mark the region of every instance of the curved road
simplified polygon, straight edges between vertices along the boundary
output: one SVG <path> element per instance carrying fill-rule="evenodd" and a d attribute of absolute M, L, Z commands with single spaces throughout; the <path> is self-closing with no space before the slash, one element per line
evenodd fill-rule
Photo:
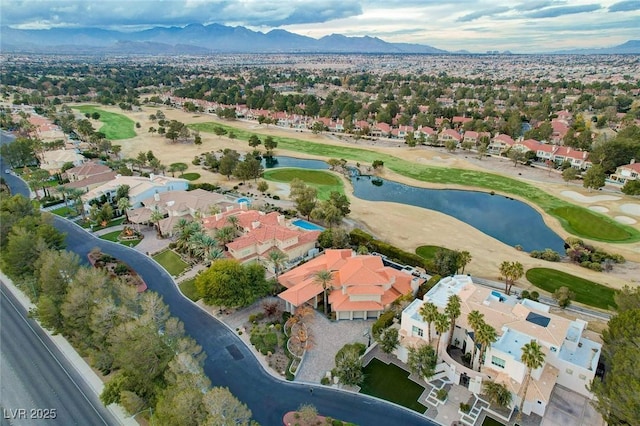
<path fill-rule="evenodd" d="M 27 312 L 3 284 L 0 291 L 0 388 L 2 415 L 2 424 L 21 425 L 43 424 L 58 425 L 114 425 L 118 423 L 111 413 L 105 408 L 95 393 L 36 322 L 27 318 Z"/>
<path fill-rule="evenodd" d="M 252 353 L 236 335 L 218 320 L 209 315 L 180 293 L 170 275 L 152 259 L 128 247 L 97 238 L 70 221 L 54 216 L 54 226 L 66 235 L 67 249 L 76 253 L 84 260 L 92 248 L 99 247 L 102 251 L 127 262 L 145 281 L 150 289 L 160 294 L 174 316 L 178 317 L 184 324 L 186 332 L 202 346 L 207 355 L 204 370 L 214 386 L 228 387 L 232 393 L 251 409 L 255 420 L 264 426 L 281 425 L 284 413 L 298 408 L 301 404 L 312 403 L 322 415 L 355 423 L 361 426 L 392 425 L 436 425 L 436 423 L 413 411 L 373 398 L 362 395 L 314 385 L 312 393 L 309 386 L 277 379 L 266 373 Z M 29 191 L 25 183 L 17 177 L 3 174 L 13 194 L 29 195 Z M 0 166 L 4 172 L 4 165 L 0 160 Z"/>

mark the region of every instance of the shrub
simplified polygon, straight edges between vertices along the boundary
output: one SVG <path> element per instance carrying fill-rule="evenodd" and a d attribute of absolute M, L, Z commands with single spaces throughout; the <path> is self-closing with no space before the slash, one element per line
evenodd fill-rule
<path fill-rule="evenodd" d="M 352 246 L 358 246 L 362 245 L 368 248 L 370 252 L 377 252 L 382 254 L 397 262 L 412 266 L 417 266 L 422 268 L 426 268 L 424 260 L 422 257 L 414 253 L 407 252 L 385 242 L 376 239 L 362 230 L 356 228 L 349 233 Z"/>
<path fill-rule="evenodd" d="M 465 413 L 469 413 L 470 409 L 471 411 L 471 407 L 469 404 L 465 403 L 460 403 L 459 405 L 460 411 L 461 411 Z"/>
<path fill-rule="evenodd" d="M 329 385 L 330 383 L 330 379 L 326 376 L 322 378 L 320 383 L 323 385 Z"/>
<path fill-rule="evenodd" d="M 448 391 L 446 389 L 442 388 L 436 392 L 436 397 L 441 401 L 445 401 L 448 395 Z"/>
<path fill-rule="evenodd" d="M 372 334 L 373 338 L 377 339 L 379 337 L 383 330 L 387 328 L 393 324 L 393 320 L 395 316 L 395 312 L 391 311 L 384 311 L 380 316 L 374 323 L 372 326 Z"/>
<path fill-rule="evenodd" d="M 220 187 L 216 185 L 209 183 L 189 183 L 188 186 L 188 191 L 191 191 L 197 189 L 202 189 L 210 192 L 214 192 L 220 189 Z"/>
<path fill-rule="evenodd" d="M 118 263 L 115 267 L 114 269 L 114 273 L 117 275 L 123 275 L 128 273 L 129 271 L 129 269 L 127 265 L 122 263 Z"/>
<path fill-rule="evenodd" d="M 276 195 L 273 195 L 272 199 L 275 200 L 280 200 L 280 196 Z"/>
<path fill-rule="evenodd" d="M 440 281 L 442 277 L 439 275 L 433 275 L 430 279 L 419 286 L 418 291 L 416 295 L 416 298 L 421 299 L 423 299 L 424 295 Z"/>

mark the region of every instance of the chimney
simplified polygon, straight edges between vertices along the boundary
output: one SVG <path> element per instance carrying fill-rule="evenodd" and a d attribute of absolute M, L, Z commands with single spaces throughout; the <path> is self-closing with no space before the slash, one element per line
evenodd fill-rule
<path fill-rule="evenodd" d="M 255 221 L 250 225 L 252 225 L 252 229 L 256 229 L 260 227 L 261 223 L 260 221 Z"/>
<path fill-rule="evenodd" d="M 153 181 L 155 177 L 156 176 L 152 173 L 150 173 L 149 177 L 150 181 Z"/>
<path fill-rule="evenodd" d="M 215 216 L 215 220 L 218 221 L 222 219 L 222 213 L 216 213 Z"/>
<path fill-rule="evenodd" d="M 285 219 L 284 215 L 278 215 L 277 219 L 277 223 L 280 225 L 284 226 L 285 224 Z"/>
<path fill-rule="evenodd" d="M 157 202 L 161 201 L 160 200 L 160 196 L 158 192 L 156 191 L 154 194 L 154 200 Z"/>
<path fill-rule="evenodd" d="M 635 158 L 634 158 L 630 160 L 630 165 L 633 164 L 635 164 Z"/>

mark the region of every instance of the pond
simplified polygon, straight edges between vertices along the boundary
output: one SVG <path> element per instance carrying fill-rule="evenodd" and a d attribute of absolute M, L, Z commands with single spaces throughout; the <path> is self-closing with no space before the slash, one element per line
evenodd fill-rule
<path fill-rule="evenodd" d="M 437 211 L 456 218 L 474 227 L 484 233 L 510 246 L 521 245 L 525 251 L 551 249 L 564 254 L 564 241 L 544 223 L 542 215 L 526 203 L 508 197 L 477 191 L 420 188 L 384 179 L 367 176 L 353 176 L 351 180 L 356 197 L 369 201 L 383 201 L 400 203 Z M 313 169 L 329 169 L 328 165 L 325 161 L 278 156 L 265 165 L 267 168 L 294 167 Z"/>

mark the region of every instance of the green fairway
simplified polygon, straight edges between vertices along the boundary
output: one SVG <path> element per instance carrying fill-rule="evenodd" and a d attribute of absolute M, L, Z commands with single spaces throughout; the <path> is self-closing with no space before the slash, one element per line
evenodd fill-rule
<path fill-rule="evenodd" d="M 594 282 L 556 270 L 545 268 L 531 268 L 526 273 L 526 277 L 533 285 L 551 293 L 563 286 L 567 287 L 575 293 L 575 301 L 587 305 L 607 310 L 614 308 L 616 305 L 614 299 L 615 290 Z"/>
<path fill-rule="evenodd" d="M 200 178 L 202 176 L 198 173 L 193 172 L 189 173 L 185 173 L 179 176 L 180 178 L 185 179 L 190 181 L 194 181 Z"/>
<path fill-rule="evenodd" d="M 76 106 L 71 108 L 76 109 L 83 113 L 92 113 L 96 112 L 100 114 L 99 122 L 100 121 L 105 124 L 97 130 L 105 134 L 105 137 L 110 140 L 116 140 L 127 139 L 135 137 L 136 133 L 134 129 L 135 122 L 129 118 L 123 115 L 105 111 L 94 106 L 88 105 L 86 106 Z"/>
<path fill-rule="evenodd" d="M 153 256 L 153 259 L 165 268 L 173 277 L 178 275 L 187 268 L 188 264 L 182 260 L 180 256 L 171 250 L 165 250 Z"/>
<path fill-rule="evenodd" d="M 443 184 L 467 185 L 520 197 L 540 207 L 547 213 L 559 219 L 566 230 L 580 237 L 609 242 L 628 243 L 640 241 L 640 231 L 601 215 L 595 214 L 585 208 L 576 206 L 551 195 L 534 185 L 492 173 L 471 170 L 421 165 L 395 157 L 360 148 L 330 145 L 283 137 L 275 137 L 279 148 L 329 158 L 338 158 L 367 163 L 371 163 L 375 160 L 383 160 L 385 167 L 397 173 L 420 181 Z M 228 131 L 233 131 L 239 140 L 247 140 L 253 133 L 227 125 L 209 122 L 188 125 L 192 129 L 212 133 L 216 127 L 221 127 Z M 588 227 L 576 226 L 575 221 L 587 216 L 592 224 Z"/>
<path fill-rule="evenodd" d="M 142 241 L 140 239 L 124 240 L 118 240 L 118 236 L 121 235 L 122 231 L 118 230 L 119 231 L 114 231 L 100 236 L 100 238 L 106 240 L 119 243 L 130 247 L 134 247 Z"/>
<path fill-rule="evenodd" d="M 386 364 L 374 357 L 364 369 L 365 377 L 364 381 L 361 386 L 360 393 L 374 396 L 385 400 L 390 401 L 421 413 L 425 413 L 428 408 L 417 401 L 425 388 L 407 378 L 410 373 L 393 364 Z"/>
<path fill-rule="evenodd" d="M 288 183 L 297 178 L 303 181 L 308 185 L 317 189 L 318 193 L 318 199 L 324 200 L 328 199 L 331 192 L 334 191 L 344 194 L 344 187 L 341 179 L 331 173 L 324 171 L 293 168 L 283 168 L 281 169 L 273 169 L 265 171 L 263 176 L 265 180 L 271 181 Z"/>
<path fill-rule="evenodd" d="M 191 278 L 180 283 L 179 287 L 183 294 L 194 302 L 199 300 L 201 298 L 195 286 L 195 278 Z"/>
<path fill-rule="evenodd" d="M 420 256 L 426 260 L 433 261 L 435 257 L 436 252 L 440 249 L 450 251 L 449 249 L 443 247 L 430 245 L 423 245 L 425 246 L 420 246 L 415 249 L 415 253 Z"/>

